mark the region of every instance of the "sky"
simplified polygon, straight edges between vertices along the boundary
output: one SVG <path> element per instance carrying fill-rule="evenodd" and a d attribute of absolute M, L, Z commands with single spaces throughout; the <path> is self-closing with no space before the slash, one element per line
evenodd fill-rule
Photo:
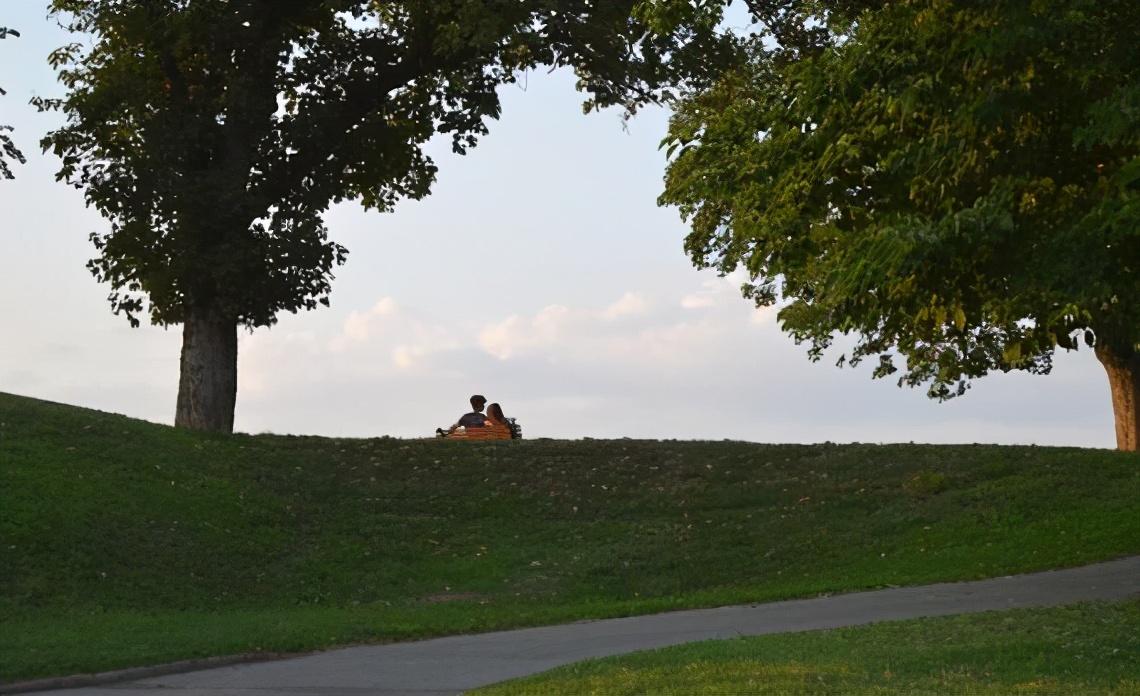
<path fill-rule="evenodd" d="M 668 112 L 650 108 L 625 124 L 616 111 L 583 115 L 569 72 L 538 70 L 502 90 L 503 115 L 468 156 L 453 156 L 445 139 L 427 148 L 441 169 L 431 196 L 381 215 L 350 203 L 333 206 L 326 218 L 333 239 L 350 249 L 349 262 L 337 271 L 330 308 L 281 317 L 277 326 L 240 333 L 236 430 L 341 436 L 427 436 L 461 416 L 472 393 L 484 394 L 522 424 L 525 437 L 727 439 L 767 442 L 965 442 L 1113 447 L 1114 437 L 1107 378 L 1089 350 L 1059 354 L 1052 375 L 996 374 L 977 380 L 967 396 L 939 404 L 917 390 L 870 378 L 870 367 L 836 369 L 834 355 L 815 364 L 780 329 L 773 309 L 757 310 L 739 294 L 740 279 L 694 269 L 681 248 L 686 227 L 675 209 L 657 207 L 666 158 L 658 146 L 667 128 Z M 58 115 L 36 113 L 27 99 L 62 95 L 45 57 L 69 38 L 44 16 L 44 0 L 0 0 L 0 23 L 23 34 L 0 42 L 0 124 L 10 124 L 29 161 L 16 169 L 17 180 L 0 183 L 0 391 L 116 412 L 161 423 L 174 421 L 181 328 L 131 327 L 108 309 L 108 287 L 98 284 L 84 266 L 94 252 L 87 235 L 108 225 L 84 205 L 81 193 L 53 180 L 59 161 L 38 151 L 38 138 L 61 122 Z"/>

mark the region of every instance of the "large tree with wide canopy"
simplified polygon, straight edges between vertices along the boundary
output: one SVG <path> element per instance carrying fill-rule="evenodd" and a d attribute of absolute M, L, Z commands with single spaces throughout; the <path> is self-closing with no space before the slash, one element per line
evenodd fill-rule
<path fill-rule="evenodd" d="M 572 66 L 589 108 L 616 105 L 629 110 L 666 97 L 670 87 L 701 76 L 732 48 L 718 30 L 721 5 L 659 0 L 53 0 L 51 13 L 69 29 L 92 39 L 61 48 L 50 57 L 68 94 L 61 100 L 41 100 L 43 107 L 62 109 L 67 122 L 43 141 L 63 162 L 59 177 L 84 191 L 87 201 L 110 222 L 108 230 L 90 235 L 99 254 L 89 263 L 94 275 L 111 286 L 111 307 L 136 325 L 143 318 L 159 325 L 184 325 L 176 425 L 230 432 L 236 395 L 237 328 L 271 325 L 281 311 L 295 312 L 328 303 L 333 268 L 345 261 L 346 249 L 329 240 L 322 216 L 331 203 L 355 199 L 368 208 L 387 210 L 399 199 L 427 196 L 437 169 L 422 147 L 434 134 L 450 134 L 456 153 L 473 146 L 500 110 L 496 88 L 535 66 Z"/>
<path fill-rule="evenodd" d="M 1140 432 L 1140 5 L 1132 0 L 854 1 L 750 2 L 764 29 L 751 38 L 745 59 L 710 88 L 693 90 L 677 108 L 667 141 L 673 156 L 661 202 L 677 206 L 692 225 L 685 245 L 694 263 L 728 272 L 743 266 L 751 276 L 744 293 L 763 306 L 783 301 L 780 324 L 817 359 L 844 333 L 855 339 L 839 363 L 875 359 L 875 377 L 899 372 L 899 384 L 926 385 L 939 400 L 963 394 L 971 379 L 995 370 L 1048 373 L 1055 350 L 1091 346 L 1108 373 L 1119 449 L 1137 450 Z"/>

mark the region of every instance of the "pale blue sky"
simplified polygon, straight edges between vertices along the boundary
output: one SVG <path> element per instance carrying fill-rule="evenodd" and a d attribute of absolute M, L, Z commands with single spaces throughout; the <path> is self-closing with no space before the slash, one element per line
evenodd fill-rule
<path fill-rule="evenodd" d="M 735 283 L 692 268 L 680 247 L 686 230 L 675 210 L 656 207 L 665 160 L 658 148 L 668 114 L 650 109 L 624 126 L 617 112 L 582 116 L 571 74 L 537 71 L 503 91 L 504 116 L 467 157 L 451 156 L 446 141 L 432 144 L 441 172 L 432 197 L 401 203 L 393 214 L 364 213 L 357 205 L 338 205 L 327 216 L 334 238 L 352 251 L 335 282 L 331 308 L 283 318 L 275 328 L 242 335 L 236 424 L 239 430 L 341 435 L 426 435 L 462 414 L 468 394 L 481 391 L 522 422 L 527 436 L 725 438 L 780 442 L 889 441 L 1034 443 L 1111 447 L 1114 443 L 1107 379 L 1089 351 L 1059 355 L 1053 376 L 995 375 L 976 382 L 968 396 L 942 405 L 890 381 L 872 381 L 867 370 L 836 369 L 832 360 L 814 364 L 777 328 L 772 312 L 757 312 L 735 292 Z M 106 224 L 84 206 L 79 193 L 53 181 L 57 162 L 38 153 L 37 140 L 59 119 L 26 106 L 30 96 L 61 94 L 44 57 L 67 38 L 44 18 L 43 0 L 0 0 L 0 24 L 17 28 L 24 36 L 0 42 L 0 123 L 10 123 L 29 160 L 14 182 L 0 182 L 0 390 L 109 410 L 168 424 L 174 415 L 180 331 L 149 327 L 133 330 L 109 312 L 106 287 L 96 284 L 83 265 L 93 252 L 86 235 Z"/>

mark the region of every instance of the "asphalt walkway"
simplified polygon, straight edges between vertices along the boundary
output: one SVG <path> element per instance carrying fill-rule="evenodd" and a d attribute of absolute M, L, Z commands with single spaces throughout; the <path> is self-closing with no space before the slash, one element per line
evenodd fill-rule
<path fill-rule="evenodd" d="M 137 679 L 113 685 L 43 692 L 71 696 L 214 696 L 327 695 L 332 696 L 457 694 L 467 689 L 535 673 L 580 660 L 702 640 L 841 627 L 885 621 L 1026 607 L 1040 607 L 1094 600 L 1117 600 L 1140 595 L 1140 555 L 1085 567 L 961 583 L 949 583 L 846 594 L 809 599 L 678 612 L 473 635 L 456 636 L 408 643 L 344 648 L 277 661 L 244 664 Z"/>

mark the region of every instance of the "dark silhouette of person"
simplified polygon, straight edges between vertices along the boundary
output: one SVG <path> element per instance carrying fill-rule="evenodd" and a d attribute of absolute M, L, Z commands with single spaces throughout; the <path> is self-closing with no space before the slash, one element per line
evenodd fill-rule
<path fill-rule="evenodd" d="M 463 415 L 450 430 L 453 431 L 459 427 L 469 428 L 476 427 L 485 427 L 487 418 L 482 412 L 487 401 L 482 395 L 472 395 L 470 401 L 472 411 Z"/>
<path fill-rule="evenodd" d="M 521 437 L 521 430 L 515 421 L 506 417 L 501 407 L 498 403 L 494 403 L 487 407 L 488 422 L 487 426 L 503 427 L 510 431 L 512 439 L 517 439 Z"/>
<path fill-rule="evenodd" d="M 506 427 L 509 427 L 509 423 L 499 403 L 492 403 L 487 409 L 487 415 L 491 425 Z"/>

